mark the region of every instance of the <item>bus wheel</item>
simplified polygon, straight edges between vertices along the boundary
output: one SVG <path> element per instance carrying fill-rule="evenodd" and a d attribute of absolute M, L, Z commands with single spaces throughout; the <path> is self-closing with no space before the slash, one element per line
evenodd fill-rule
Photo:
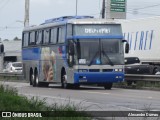
<path fill-rule="evenodd" d="M 38 87 L 40 83 L 39 82 L 38 73 L 36 72 L 34 79 L 33 87 L 34 85 L 34 87 Z"/>
<path fill-rule="evenodd" d="M 35 79 L 34 81 L 35 77 L 33 73 L 31 73 L 31 80 L 30 80 L 32 85 L 33 85 L 34 88 L 35 86 Z"/>
<path fill-rule="evenodd" d="M 112 87 L 113 83 L 108 83 L 104 85 L 104 88 L 110 90 Z"/>
<path fill-rule="evenodd" d="M 32 72 L 30 72 L 29 77 L 30 85 L 33 85 L 34 80 L 34 76 Z"/>
<path fill-rule="evenodd" d="M 67 82 L 67 76 L 65 71 L 62 75 L 61 85 L 63 89 L 64 87 L 66 90 L 69 86 Z"/>

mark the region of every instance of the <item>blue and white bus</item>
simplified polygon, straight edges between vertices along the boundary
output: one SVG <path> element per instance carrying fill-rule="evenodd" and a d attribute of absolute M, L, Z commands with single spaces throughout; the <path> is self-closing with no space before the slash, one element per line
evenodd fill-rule
<path fill-rule="evenodd" d="M 47 86 L 51 83 L 61 83 L 62 88 L 67 88 L 72 86 L 77 87 L 83 84 L 95 84 L 99 85 L 104 86 L 105 89 L 111 89 L 113 82 L 120 82 L 124 80 L 124 48 L 126 53 L 128 52 L 128 44 L 123 38 L 121 24 L 113 21 L 109 21 L 102 19 L 95 19 L 89 16 L 77 16 L 75 17 L 71 16 L 62 17 L 46 20 L 44 23 L 38 26 L 30 27 L 23 29 L 22 46 L 23 72 L 24 72 L 25 79 L 29 81 L 30 85 L 37 86 Z M 124 42 L 126 42 L 125 47 L 124 46 Z"/>

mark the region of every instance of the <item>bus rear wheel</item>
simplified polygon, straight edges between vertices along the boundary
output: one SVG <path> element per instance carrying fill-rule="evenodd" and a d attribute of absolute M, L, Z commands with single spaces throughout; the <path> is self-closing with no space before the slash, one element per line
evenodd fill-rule
<path fill-rule="evenodd" d="M 110 90 L 112 87 L 113 83 L 108 83 L 104 85 L 104 87 L 106 90 Z"/>
<path fill-rule="evenodd" d="M 38 79 L 38 74 L 37 71 L 34 75 L 34 78 L 33 87 L 39 87 L 40 86 L 39 77 Z"/>
<path fill-rule="evenodd" d="M 39 82 L 38 73 L 36 71 L 34 82 L 34 87 L 48 87 L 49 85 L 49 83 L 47 82 Z"/>
<path fill-rule="evenodd" d="M 30 85 L 33 85 L 34 83 L 34 76 L 33 72 L 30 72 Z"/>

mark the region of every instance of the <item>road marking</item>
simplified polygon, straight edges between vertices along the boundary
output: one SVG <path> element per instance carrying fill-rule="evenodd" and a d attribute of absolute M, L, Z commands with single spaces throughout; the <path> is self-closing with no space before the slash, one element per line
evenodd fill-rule
<path fill-rule="evenodd" d="M 152 99 L 154 98 L 150 96 L 149 98 L 148 96 L 148 99 Z"/>
<path fill-rule="evenodd" d="M 147 97 L 146 95 L 146 97 L 140 96 L 126 95 L 118 94 L 114 94 L 101 92 L 97 92 L 83 91 L 79 91 L 85 93 L 98 94 L 110 95 L 115 96 L 125 97 L 137 99 L 137 98 L 150 99 L 155 99 L 151 96 Z"/>
<path fill-rule="evenodd" d="M 95 92 L 83 91 L 79 91 L 82 92 L 94 94 L 96 93 L 97 94 L 105 94 L 109 95 L 110 93 L 99 92 Z"/>

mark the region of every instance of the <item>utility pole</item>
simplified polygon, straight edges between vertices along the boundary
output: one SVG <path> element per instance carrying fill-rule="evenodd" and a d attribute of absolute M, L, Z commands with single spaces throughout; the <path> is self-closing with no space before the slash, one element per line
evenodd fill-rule
<path fill-rule="evenodd" d="M 78 7 L 78 0 L 76 0 L 76 15 L 77 17 Z"/>
<path fill-rule="evenodd" d="M 103 0 L 102 5 L 102 19 L 110 19 L 110 0 Z"/>
<path fill-rule="evenodd" d="M 106 18 L 105 17 L 105 0 L 103 0 L 102 5 L 102 19 Z"/>
<path fill-rule="evenodd" d="M 106 0 L 105 3 L 105 18 L 107 19 L 111 19 L 110 16 L 110 6 L 111 0 Z"/>
<path fill-rule="evenodd" d="M 24 23 L 24 27 L 28 27 L 29 25 L 29 10 L 30 0 L 25 0 L 25 12 Z"/>

